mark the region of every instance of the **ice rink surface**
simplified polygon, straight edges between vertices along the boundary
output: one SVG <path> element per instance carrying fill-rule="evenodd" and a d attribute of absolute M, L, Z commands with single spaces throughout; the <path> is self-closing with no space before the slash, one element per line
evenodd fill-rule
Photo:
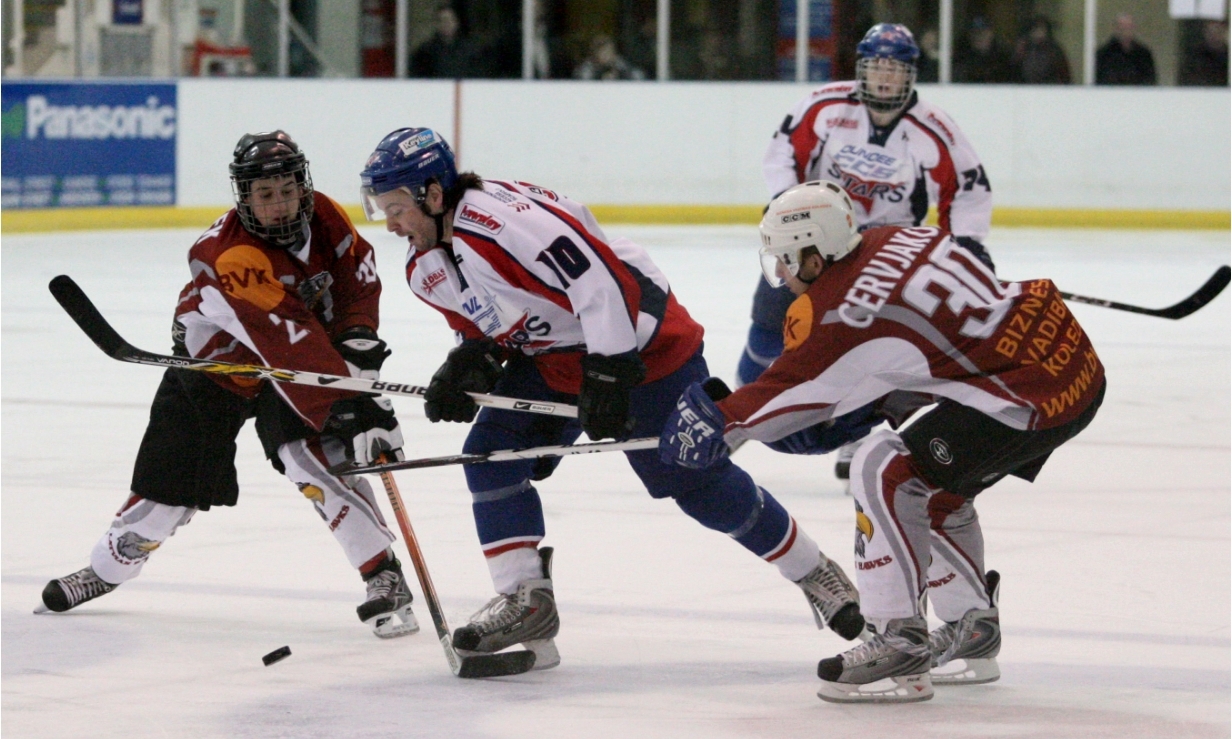
<path fill-rule="evenodd" d="M 2 251 L 2 526 L 3 732 L 6 737 L 496 737 L 504 739 L 799 737 L 1228 737 L 1230 708 L 1230 335 L 1228 294 L 1183 321 L 1171 321 L 1080 305 L 1073 306 L 1108 368 L 1108 398 L 1090 429 L 1054 454 L 1035 484 L 1006 480 L 979 497 L 989 566 L 1002 572 L 1002 681 L 984 686 L 940 689 L 928 704 L 839 707 L 817 699 L 816 662 L 849 646 L 830 632 L 817 632 L 799 590 L 727 538 L 696 525 L 669 502 L 649 499 L 619 454 L 575 457 L 542 485 L 562 626 L 558 669 L 484 682 L 453 678 L 417 596 L 421 634 L 379 641 L 354 616 L 364 588 L 308 502 L 264 461 L 250 423 L 240 436 L 240 505 L 200 514 L 154 555 L 140 578 L 66 615 L 31 615 L 45 581 L 79 569 L 123 499 L 160 370 L 108 360 L 66 317 L 45 288 L 57 273 L 73 276 L 123 336 L 140 348 L 169 353 L 172 309 L 189 272 L 184 257 L 196 231 L 5 236 Z M 1229 232 L 996 230 L 987 243 L 1003 279 L 1053 278 L 1063 290 L 1158 308 L 1179 301 L 1229 259 Z M 754 228 L 612 227 L 646 245 L 693 316 L 705 325 L 711 371 L 730 380 L 742 343 L 758 268 Z M 455 628 L 491 596 L 460 468 L 448 467 L 396 475 L 448 617 Z M 833 457 L 788 457 L 750 443 L 736 457 L 850 573 L 853 507 L 832 475 Z M 404 246 L 384 232 L 370 230 L 384 282 L 382 335 L 394 349 L 384 379 L 425 384 L 452 343 L 443 319 L 412 297 L 400 276 Z M 428 424 L 417 401 L 396 399 L 411 456 L 457 453 L 467 428 Z M 266 668 L 260 656 L 286 644 L 292 657 Z"/>

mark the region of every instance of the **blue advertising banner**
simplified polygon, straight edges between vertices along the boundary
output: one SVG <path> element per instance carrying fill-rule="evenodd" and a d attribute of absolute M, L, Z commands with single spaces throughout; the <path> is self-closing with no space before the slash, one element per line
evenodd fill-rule
<path fill-rule="evenodd" d="M 75 82 L 4 82 L 2 86 L 2 204 L 5 209 L 86 206 L 171 205 L 175 203 L 175 160 L 177 119 L 175 84 L 95 84 Z"/>

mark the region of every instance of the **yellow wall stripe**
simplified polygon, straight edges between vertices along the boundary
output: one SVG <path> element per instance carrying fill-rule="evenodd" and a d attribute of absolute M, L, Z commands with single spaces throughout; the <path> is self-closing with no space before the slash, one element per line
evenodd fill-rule
<path fill-rule="evenodd" d="M 227 206 L 211 207 L 126 207 L 108 208 L 10 209 L 0 212 L 0 233 L 10 233 L 85 230 L 170 228 L 205 228 L 226 210 Z M 1227 230 L 1232 228 L 1232 212 L 1222 211 L 1057 209 L 1013 208 L 994 208 L 993 226 L 1024 227 L 1120 228 L 1145 229 L 1206 229 Z M 762 212 L 762 205 L 595 205 L 590 208 L 601 223 L 624 224 L 757 224 Z M 365 218 L 359 205 L 349 205 L 344 208 L 357 225 L 364 225 Z M 929 220 L 935 222 L 935 213 Z"/>

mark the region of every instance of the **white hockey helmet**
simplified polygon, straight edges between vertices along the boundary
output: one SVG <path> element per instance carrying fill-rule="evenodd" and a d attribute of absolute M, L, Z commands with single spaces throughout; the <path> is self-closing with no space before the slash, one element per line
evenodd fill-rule
<path fill-rule="evenodd" d="M 798 274 L 804 248 L 814 247 L 827 264 L 843 258 L 858 246 L 861 240 L 854 215 L 854 207 L 847 193 L 835 183 L 826 181 L 810 181 L 791 187 L 771 202 L 760 224 L 762 245 L 759 251 L 763 275 L 772 288 L 785 284 L 780 269 L 793 276 Z"/>

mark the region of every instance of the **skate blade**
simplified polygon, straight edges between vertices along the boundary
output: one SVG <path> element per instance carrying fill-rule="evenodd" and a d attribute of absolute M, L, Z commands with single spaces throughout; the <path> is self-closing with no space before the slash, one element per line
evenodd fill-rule
<path fill-rule="evenodd" d="M 540 670 L 549 669 L 558 666 L 561 660 L 560 655 L 554 643 L 554 639 L 526 641 L 521 645 L 533 652 L 536 656 L 533 670 Z"/>
<path fill-rule="evenodd" d="M 995 658 L 971 659 L 957 658 L 943 665 L 933 669 L 930 674 L 933 685 L 972 685 L 990 683 L 996 681 L 1000 678 L 999 667 Z"/>
<path fill-rule="evenodd" d="M 929 674 L 925 674 L 887 678 L 862 685 L 822 681 L 817 697 L 827 702 L 842 703 L 898 703 L 919 702 L 931 699 L 934 694 Z"/>
<path fill-rule="evenodd" d="M 54 612 L 43 603 L 39 603 L 33 610 L 33 614 L 43 614 L 52 613 Z"/>
<path fill-rule="evenodd" d="M 365 621 L 372 629 L 375 636 L 385 639 L 390 639 L 415 633 L 420 630 L 419 624 L 409 605 L 392 612 L 377 615 Z"/>

